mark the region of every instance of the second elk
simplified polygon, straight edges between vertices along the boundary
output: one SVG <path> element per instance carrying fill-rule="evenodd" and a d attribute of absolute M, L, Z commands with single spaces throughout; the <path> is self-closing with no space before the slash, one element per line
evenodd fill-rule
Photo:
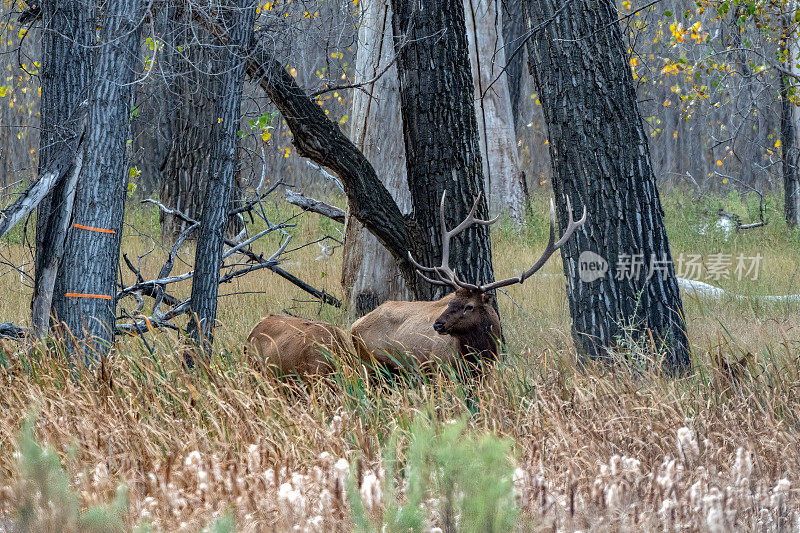
<path fill-rule="evenodd" d="M 271 315 L 262 319 L 254 328 L 248 338 L 247 353 L 268 367 L 273 367 L 279 376 L 294 376 L 305 377 L 315 375 L 328 375 L 336 369 L 336 360 L 346 356 L 351 350 L 343 330 L 337 326 L 324 322 L 285 316 Z"/>
<path fill-rule="evenodd" d="M 586 207 L 580 220 L 574 220 L 571 204 L 567 198 L 568 223 L 561 238 L 556 240 L 555 212 L 552 200 L 550 206 L 550 231 L 548 245 L 532 267 L 517 276 L 488 283 L 476 284 L 463 282 L 449 266 L 450 244 L 453 237 L 475 225 L 489 226 L 499 219 L 482 220 L 475 217 L 480 195 L 476 200 L 466 219 L 452 230 L 447 229 L 444 214 L 446 194 L 442 194 L 440 217 L 442 240 L 442 264 L 434 267 L 419 265 L 409 253 L 409 259 L 420 277 L 429 283 L 449 287 L 455 291 L 436 302 L 424 302 L 387 301 L 354 323 L 351 331 L 357 354 L 362 361 L 371 361 L 394 370 L 428 367 L 439 364 L 459 366 L 466 362 L 468 371 L 473 373 L 482 361 L 492 361 L 498 358 L 502 327 L 496 311 L 493 293 L 496 289 L 523 282 L 543 267 L 547 261 L 586 221 Z"/>

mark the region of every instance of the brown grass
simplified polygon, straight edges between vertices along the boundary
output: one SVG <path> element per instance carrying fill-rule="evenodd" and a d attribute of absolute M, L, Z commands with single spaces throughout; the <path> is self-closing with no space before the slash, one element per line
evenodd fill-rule
<path fill-rule="evenodd" d="M 261 272 L 222 292 L 258 291 L 221 299 L 218 356 L 203 372 L 187 373 L 176 363 L 177 339 L 170 335 L 149 337 L 153 354 L 136 337 L 121 340 L 102 377 L 74 374 L 53 347 L 11 357 L 11 365 L 0 373 L 0 526 L 25 496 L 14 445 L 24 417 L 36 413 L 38 439 L 56 448 L 84 506 L 111 499 L 120 480 L 129 486 L 129 528 L 145 519 L 163 531 L 197 531 L 211 519 L 231 509 L 243 531 L 349 531 L 353 527 L 344 488 L 348 465 L 359 459 L 358 480 L 382 478 L 380 454 L 393 430 L 405 435 L 411 420 L 420 413 L 440 423 L 466 415 L 474 431 L 490 431 L 513 440 L 520 530 L 757 530 L 780 531 L 798 528 L 800 475 L 798 389 L 800 382 L 798 308 L 757 303 L 686 301 L 687 322 L 695 351 L 696 374 L 678 381 L 635 368 L 576 368 L 558 260 L 545 267 L 549 274 L 508 291 L 521 310 L 504 297 L 499 298 L 511 355 L 474 387 L 475 406 L 470 409 L 458 384 L 441 376 L 406 386 L 380 387 L 354 370 L 303 386 L 283 384 L 258 372 L 240 351 L 250 329 L 261 316 L 294 306 L 296 314 L 316 318 L 318 305 L 294 302 L 307 297 L 272 274 Z M 743 236 L 723 246 L 749 251 L 761 249 L 767 271 L 761 283 L 728 281 L 726 288 L 745 294 L 778 293 L 791 286 L 798 264 L 797 246 L 786 236 L 764 246 L 764 238 Z M 544 239 L 538 226 L 524 230 L 521 239 L 505 229 L 494 234 L 498 276 L 508 275 L 534 259 Z M 329 262 L 316 261 L 317 246 L 294 253 L 284 266 L 303 277 L 338 293 L 339 253 Z M 16 274 L 0 277 L 0 318 L 25 323 L 29 296 Z M 695 239 L 672 227 L 674 253 L 691 250 Z M 319 236 L 316 218 L 311 217 L 297 230 L 297 242 Z M 150 244 L 146 239 L 128 235 L 125 250 L 142 253 Z M 347 313 L 323 309 L 322 318 L 347 326 Z M 152 276 L 161 265 L 157 257 L 147 257 L 142 266 Z M 440 527 L 435 505 L 430 505 L 429 527 Z M 746 368 L 727 366 L 747 356 Z M 19 246 L 2 252 L 22 258 Z M 371 511 L 381 513 L 380 500 Z"/>

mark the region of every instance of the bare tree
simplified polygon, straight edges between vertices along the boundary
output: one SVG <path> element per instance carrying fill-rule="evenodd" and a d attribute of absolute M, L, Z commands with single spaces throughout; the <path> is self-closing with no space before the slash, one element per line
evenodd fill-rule
<path fill-rule="evenodd" d="M 198 8 L 192 1 L 184 4 L 172 3 L 164 7 L 168 15 L 165 23 L 163 73 L 168 85 L 168 92 L 171 138 L 169 153 L 164 164 L 159 197 L 168 206 L 184 213 L 193 218 L 200 218 L 202 210 L 206 184 L 205 176 L 209 176 L 210 156 L 213 146 L 212 133 L 217 117 L 215 113 L 215 99 L 222 89 L 218 76 L 214 75 L 217 51 L 211 31 L 194 20 L 193 11 Z M 186 229 L 185 223 L 163 210 L 160 214 L 162 238 L 167 241 L 172 241 Z"/>
<path fill-rule="evenodd" d="M 491 211 L 507 210 L 515 224 L 523 223 L 526 204 L 524 178 L 520 168 L 508 80 L 503 69 L 506 65 L 506 49 L 503 37 L 503 15 L 499 0 L 464 0 L 465 15 L 475 93 L 475 103 L 483 165 L 482 169 Z"/>
<path fill-rule="evenodd" d="M 213 125 L 210 164 L 195 259 L 195 271 L 192 284 L 191 307 L 192 316 L 187 330 L 196 342 L 203 342 L 208 348 L 213 340 L 213 330 L 216 317 L 219 275 L 223 257 L 223 245 L 231 195 L 238 166 L 239 128 L 241 101 L 248 52 L 252 46 L 256 2 L 252 0 L 223 0 L 217 8 L 217 18 L 225 27 L 228 38 L 220 61 L 221 89 L 215 106 L 217 123 Z"/>
<path fill-rule="evenodd" d="M 533 35 L 528 43 L 530 64 L 539 91 L 548 128 L 560 225 L 565 228 L 569 219 L 565 198 L 588 209 L 588 221 L 561 250 L 575 343 L 580 352 L 591 357 L 613 356 L 615 349 L 625 352 L 625 342 L 655 342 L 654 351 L 666 350 L 665 368 L 682 370 L 690 365 L 689 349 L 679 291 L 663 220 L 663 212 L 651 165 L 647 138 L 638 109 L 635 89 L 613 3 L 609 0 L 598 1 L 576 0 L 566 4 L 555 0 L 528 0 L 525 7 Z M 608 272 L 598 277 L 582 275 L 582 263 L 607 261 Z"/>
<path fill-rule="evenodd" d="M 422 3 L 392 0 L 393 20 L 406 148 L 408 181 L 413 205 L 413 238 L 408 241 L 415 256 L 428 265 L 441 262 L 441 235 L 438 231 L 438 202 L 445 189 L 455 200 L 446 210 L 447 223 L 453 225 L 465 218 L 475 198 L 482 196 L 478 208 L 478 217 L 486 218 L 488 207 L 483 190 L 482 160 L 473 97 L 474 92 L 466 33 L 463 0 L 440 0 Z M 459 237 L 453 259 L 460 276 L 468 282 L 493 279 L 491 249 L 488 228 L 482 227 Z M 441 297 L 444 288 L 422 284 L 416 290 L 417 295 L 426 299 Z"/>
<path fill-rule="evenodd" d="M 354 91 L 351 120 L 353 142 L 371 163 L 377 174 L 403 213 L 410 211 L 411 201 L 407 183 L 398 79 L 392 36 L 392 14 L 389 0 L 374 0 L 363 3 L 359 31 L 359 40 L 356 63 L 356 83 L 365 83 L 361 90 Z M 342 283 L 357 316 L 362 316 L 387 300 L 404 300 L 408 298 L 408 292 L 396 260 L 351 213 L 346 221 L 342 271 Z"/>
<path fill-rule="evenodd" d="M 797 83 L 792 84 L 788 76 L 782 73 L 780 86 L 781 106 L 781 128 L 782 166 L 785 203 L 784 213 L 787 224 L 791 227 L 797 227 L 800 223 L 800 172 L 798 168 L 800 153 L 798 130 L 800 126 L 800 108 L 790 94 Z M 796 0 L 791 0 L 786 14 L 783 15 L 784 25 L 784 44 L 783 51 L 785 68 L 800 79 L 800 36 L 797 28 L 792 19 L 796 10 Z"/>

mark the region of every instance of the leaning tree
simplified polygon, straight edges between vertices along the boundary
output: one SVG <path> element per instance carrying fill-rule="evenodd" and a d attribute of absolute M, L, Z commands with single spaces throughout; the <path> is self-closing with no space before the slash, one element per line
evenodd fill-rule
<path fill-rule="evenodd" d="M 55 179 L 55 187 L 39 202 L 37 211 L 34 286 L 32 302 L 32 326 L 40 335 L 49 331 L 53 300 L 62 300 L 64 295 L 54 295 L 56 279 L 63 256 L 67 229 L 72 213 L 77 175 L 69 167 L 73 166 L 74 153 L 78 150 L 84 127 L 85 108 L 81 105 L 87 98 L 92 73 L 91 48 L 93 33 L 93 9 L 81 2 L 45 0 L 32 18 L 42 17 L 41 121 L 40 125 L 39 176 L 46 176 L 49 170 L 61 170 L 73 179 Z"/>
<path fill-rule="evenodd" d="M 691 363 L 681 300 L 664 225 L 663 212 L 650 159 L 647 137 L 638 108 L 636 93 L 612 0 L 528 0 L 525 4 L 531 37 L 527 44 L 530 66 L 538 89 L 548 129 L 550 153 L 554 169 L 553 186 L 558 202 L 559 223 L 567 224 L 566 198 L 588 209 L 588 221 L 562 251 L 574 340 L 580 352 L 596 358 L 608 356 L 608 347 L 622 347 L 628 341 L 655 344 L 656 352 L 666 348 L 668 368 L 685 368 Z M 602 264 L 605 259 L 609 270 L 603 276 L 581 275 L 581 262 Z"/>

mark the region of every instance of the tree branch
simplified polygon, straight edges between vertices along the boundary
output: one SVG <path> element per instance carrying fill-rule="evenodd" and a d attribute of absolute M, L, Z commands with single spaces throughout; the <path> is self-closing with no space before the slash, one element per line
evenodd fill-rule
<path fill-rule="evenodd" d="M 352 215 L 360 222 L 386 247 L 399 263 L 405 280 L 413 288 L 416 283 L 416 277 L 407 259 L 408 245 L 408 233 L 405 218 L 389 192 L 377 176 L 373 167 L 359 150 L 306 94 L 277 60 L 272 56 L 263 43 L 258 43 L 249 61 L 247 70 L 252 81 L 259 83 L 272 101 L 281 112 L 293 135 L 293 142 L 299 155 L 307 157 L 320 165 L 330 169 L 339 176 L 344 186 Z"/>
<path fill-rule="evenodd" d="M 306 196 L 301 193 L 287 189 L 285 195 L 286 201 L 305 210 L 317 213 L 342 224 L 345 222 L 345 211 L 339 208 L 314 199 Z"/>
<path fill-rule="evenodd" d="M 20 339 L 26 336 L 26 335 L 30 328 L 26 328 L 13 325 L 10 321 L 5 323 L 0 323 L 0 338 Z"/>

